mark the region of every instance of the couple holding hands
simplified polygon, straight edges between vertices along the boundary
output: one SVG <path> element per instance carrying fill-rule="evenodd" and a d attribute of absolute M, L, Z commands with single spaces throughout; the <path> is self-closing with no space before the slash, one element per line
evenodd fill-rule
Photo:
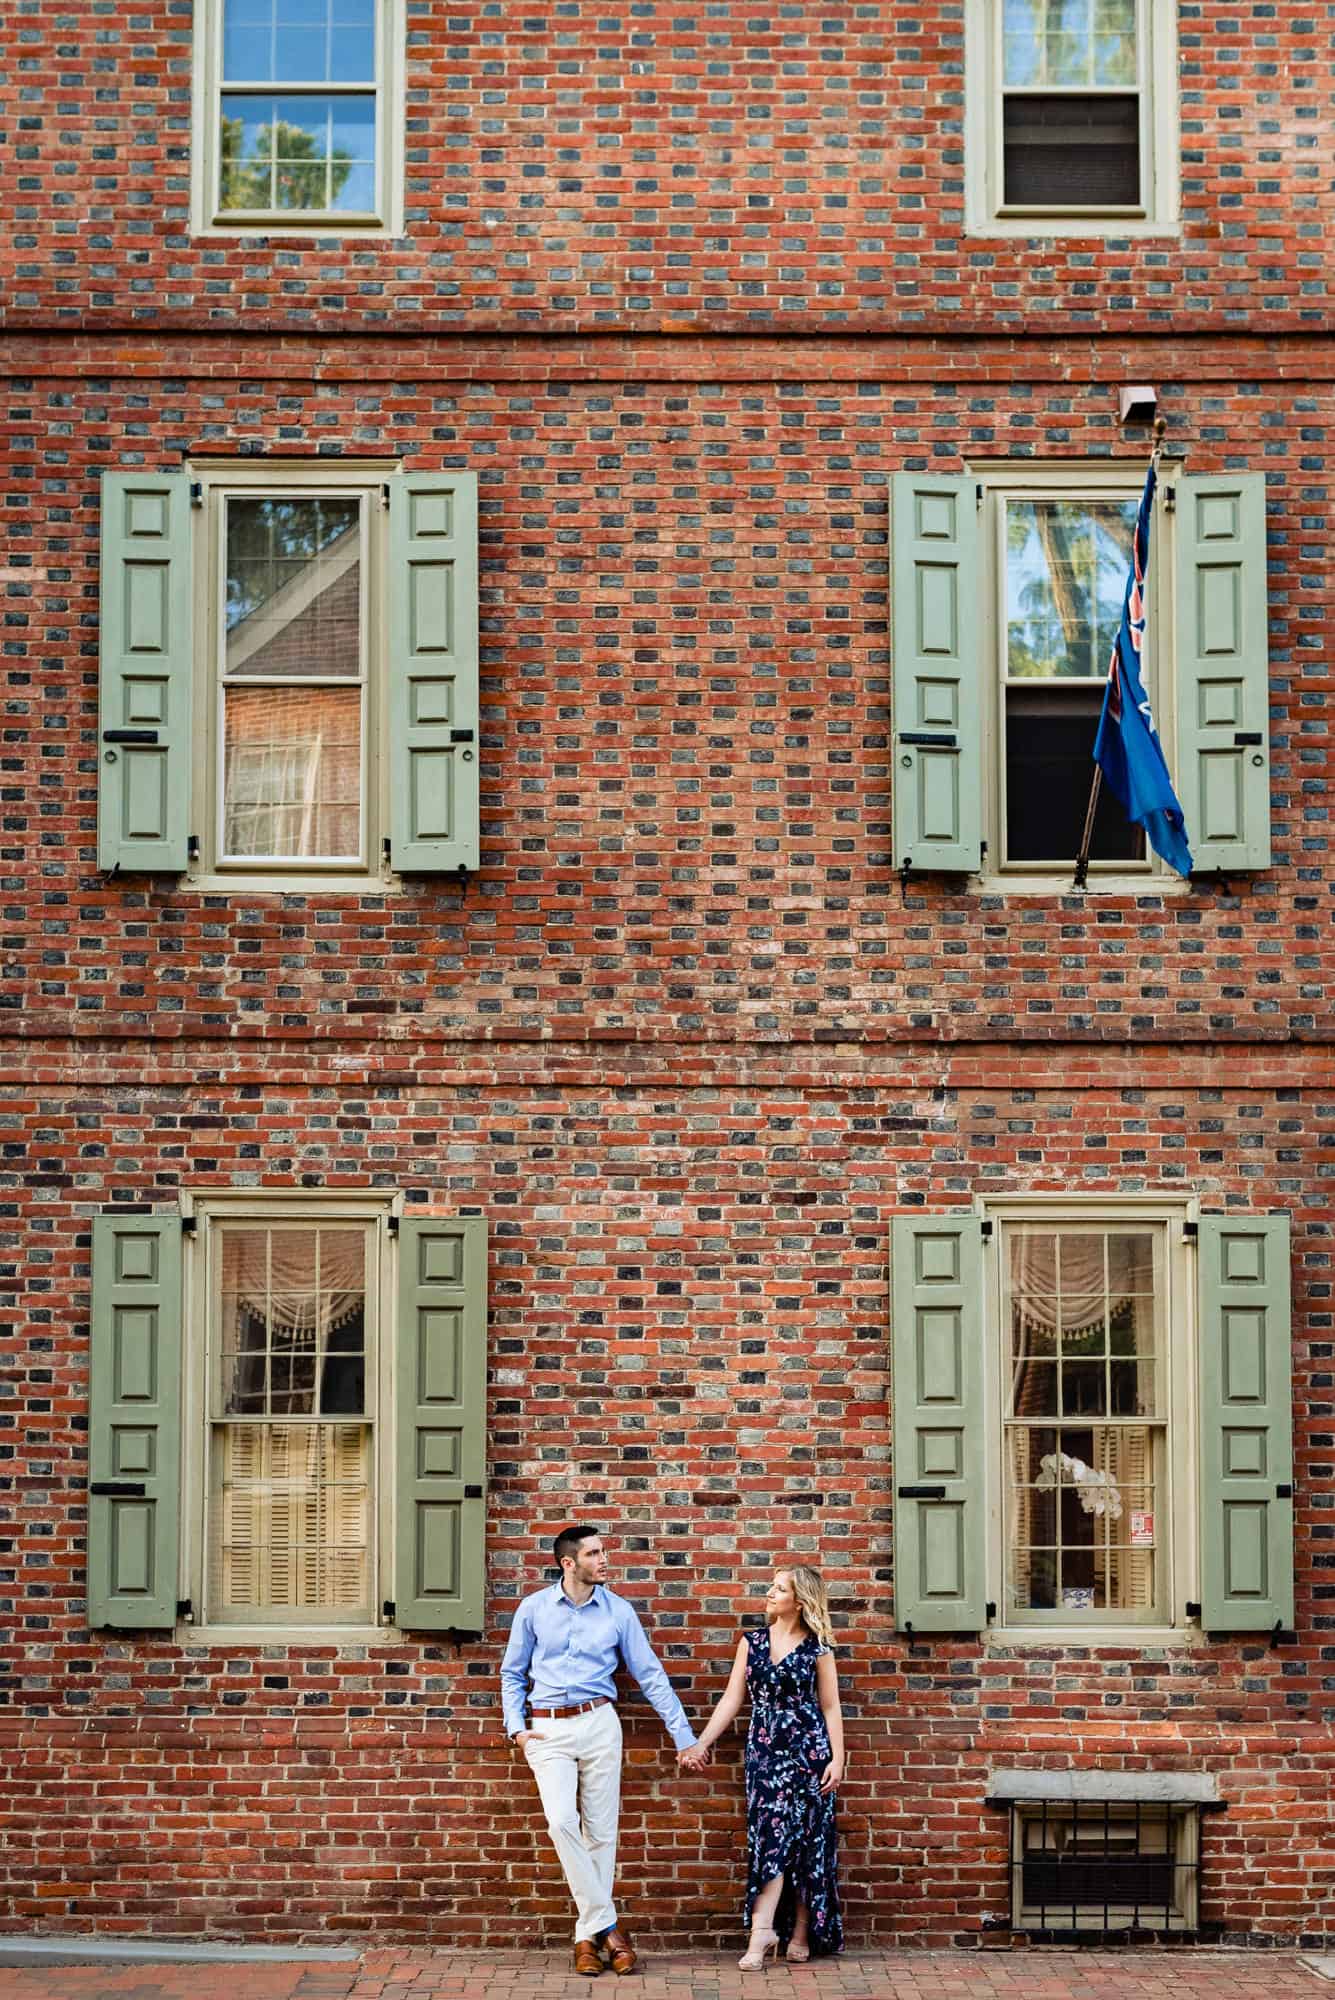
<path fill-rule="evenodd" d="M 685 1770 L 700 1772 L 711 1762 L 712 1747 L 750 1698 L 751 1716 L 745 1757 L 748 1863 L 746 1913 L 751 1938 L 740 1967 L 757 1971 L 782 1943 L 790 1963 L 842 1948 L 836 1873 L 836 1795 L 844 1767 L 843 1732 L 828 1599 L 819 1573 L 801 1564 L 778 1568 L 765 1598 L 765 1625 L 742 1633 L 725 1691 L 698 1739 L 631 1603 L 607 1589 L 608 1558 L 597 1529 L 574 1525 L 558 1535 L 553 1546 L 561 1580 L 524 1598 L 515 1615 L 501 1670 L 505 1728 L 533 1770 L 551 1836 L 576 1905 L 574 1969 L 585 1974 L 633 1972 L 637 1956 L 618 1920 L 612 1893 L 620 1796 L 622 1731 L 615 1703 L 615 1671 L 623 1663 L 662 1719 Z"/>

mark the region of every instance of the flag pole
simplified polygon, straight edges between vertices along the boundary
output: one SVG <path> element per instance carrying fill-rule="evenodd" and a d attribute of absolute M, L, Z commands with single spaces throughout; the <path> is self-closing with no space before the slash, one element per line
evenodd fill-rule
<path fill-rule="evenodd" d="M 1082 891 L 1086 888 L 1092 836 L 1101 789 L 1103 773 L 1101 765 L 1095 763 L 1081 844 L 1076 861 L 1073 888 Z M 1161 416 L 1157 416 L 1154 425 L 1155 441 L 1152 449 L 1151 462 L 1157 473 L 1167 421 Z"/>

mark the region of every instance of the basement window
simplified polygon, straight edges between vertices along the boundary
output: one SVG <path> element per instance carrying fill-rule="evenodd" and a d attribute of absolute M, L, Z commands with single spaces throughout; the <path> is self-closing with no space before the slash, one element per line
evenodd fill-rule
<path fill-rule="evenodd" d="M 1081 1770 L 1036 1768 L 996 1769 L 988 1780 L 987 1804 L 1006 1809 L 1010 1817 L 1009 1861 L 1010 1919 L 1012 1930 L 1046 1941 L 1082 1942 L 1196 1935 L 1199 1929 L 1201 1813 L 1225 1809 L 1214 1774 L 1197 1770 L 1125 1770 L 1103 1767 Z"/>

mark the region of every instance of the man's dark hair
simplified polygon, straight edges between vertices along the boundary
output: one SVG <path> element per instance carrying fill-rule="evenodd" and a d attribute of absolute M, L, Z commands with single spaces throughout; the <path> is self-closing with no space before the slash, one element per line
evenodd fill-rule
<path fill-rule="evenodd" d="M 580 1546 L 584 1540 L 597 1536 L 600 1532 L 597 1528 L 576 1525 L 564 1528 L 556 1537 L 554 1543 L 554 1555 L 559 1567 L 567 1557 L 573 1558 L 577 1556 Z"/>

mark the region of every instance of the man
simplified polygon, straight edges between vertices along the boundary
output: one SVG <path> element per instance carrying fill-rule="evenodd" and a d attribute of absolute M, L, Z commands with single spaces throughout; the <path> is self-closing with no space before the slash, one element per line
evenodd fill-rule
<path fill-rule="evenodd" d="M 633 1971 L 637 1956 L 617 1922 L 613 1890 L 620 1795 L 622 1732 L 615 1702 L 615 1672 L 620 1659 L 658 1712 L 679 1754 L 694 1747 L 695 1734 L 632 1605 L 606 1588 L 608 1560 L 597 1530 L 573 1525 L 556 1536 L 554 1550 L 562 1580 L 525 1598 L 516 1612 L 500 1672 L 506 1734 L 522 1749 L 536 1779 L 548 1826 L 576 1905 L 574 1970 L 592 1977 L 608 1966 L 618 1975 Z"/>

